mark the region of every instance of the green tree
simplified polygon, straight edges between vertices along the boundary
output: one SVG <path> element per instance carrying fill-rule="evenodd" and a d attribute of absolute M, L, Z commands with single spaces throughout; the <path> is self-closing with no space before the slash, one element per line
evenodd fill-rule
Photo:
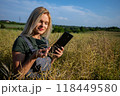
<path fill-rule="evenodd" d="M 3 29 L 6 28 L 4 24 L 1 24 L 1 28 Z"/>
<path fill-rule="evenodd" d="M 85 32 L 85 27 L 81 26 L 80 29 L 82 32 Z"/>
<path fill-rule="evenodd" d="M 73 31 L 69 28 L 71 27 L 65 27 L 64 31 L 65 29 L 65 32 L 71 32 Z"/>

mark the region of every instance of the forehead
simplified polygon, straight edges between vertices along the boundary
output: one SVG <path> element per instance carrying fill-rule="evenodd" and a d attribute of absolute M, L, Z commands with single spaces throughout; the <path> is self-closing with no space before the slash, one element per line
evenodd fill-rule
<path fill-rule="evenodd" d="M 43 14 L 42 13 L 41 20 L 49 22 L 49 18 L 48 14 Z"/>

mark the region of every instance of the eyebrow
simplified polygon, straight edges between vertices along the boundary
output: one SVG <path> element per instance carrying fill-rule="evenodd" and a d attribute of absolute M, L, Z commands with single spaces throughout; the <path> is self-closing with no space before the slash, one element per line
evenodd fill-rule
<path fill-rule="evenodd" d="M 45 21 L 41 19 L 40 21 L 48 22 L 50 21 Z"/>

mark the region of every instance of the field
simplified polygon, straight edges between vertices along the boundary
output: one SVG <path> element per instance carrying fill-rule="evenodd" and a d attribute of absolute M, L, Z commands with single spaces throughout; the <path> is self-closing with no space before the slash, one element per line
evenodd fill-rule
<path fill-rule="evenodd" d="M 120 80 L 120 32 L 111 32 L 99 31 L 95 31 L 97 32 L 78 33 L 80 34 L 75 33 L 71 33 L 75 36 L 73 38 L 65 47 L 64 53 L 62 57 L 55 61 L 53 65 L 52 66 L 51 71 L 46 73 L 45 75 L 47 78 L 47 79 L 58 80 L 114 80 Z M 10 79 L 12 72 L 12 54 L 11 56 L 12 50 L 12 46 L 14 42 L 14 41 L 21 32 L 21 31 L 16 30 L 0 29 L 0 64 L 3 65 L 7 65 L 10 71 L 9 74 L 9 78 L 7 79 Z M 50 41 L 50 45 L 56 41 L 60 36 L 62 34 L 58 33 L 52 33 L 49 40 Z M 45 79 L 41 77 L 41 78 L 38 79 Z M 3 75 L 1 74 L 0 74 L 1 76 Z"/>
<path fill-rule="evenodd" d="M 4 24 L 6 28 L 24 28 L 25 25 L 21 25 L 11 24 Z"/>

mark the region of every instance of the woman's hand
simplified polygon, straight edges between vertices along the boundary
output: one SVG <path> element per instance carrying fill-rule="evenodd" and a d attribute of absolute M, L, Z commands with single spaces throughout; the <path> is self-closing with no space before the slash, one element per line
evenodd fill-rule
<path fill-rule="evenodd" d="M 37 50 L 34 55 L 35 58 L 42 57 L 40 58 L 45 58 L 48 54 L 49 51 L 51 47 L 47 47 L 49 48 L 45 48 Z"/>
<path fill-rule="evenodd" d="M 58 54 L 53 54 L 53 58 L 58 58 L 62 56 L 63 54 L 64 48 L 62 46 L 61 49 L 59 48 L 56 50 L 54 51 Z"/>

